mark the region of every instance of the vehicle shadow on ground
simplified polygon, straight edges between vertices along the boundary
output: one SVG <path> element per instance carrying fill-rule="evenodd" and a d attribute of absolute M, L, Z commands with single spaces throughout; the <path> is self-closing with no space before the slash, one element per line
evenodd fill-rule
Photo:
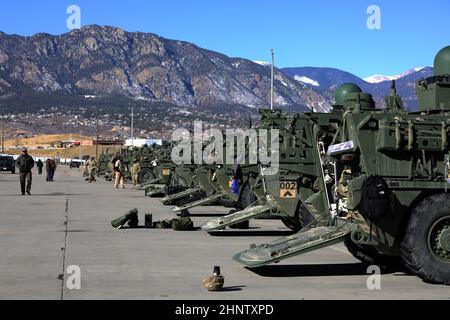
<path fill-rule="evenodd" d="M 288 236 L 294 234 L 295 232 L 287 230 L 260 230 L 254 231 L 250 230 L 246 229 L 248 230 L 232 230 L 212 231 L 208 232 L 210 236 L 221 237 L 227 237 L 244 236 L 248 237 L 249 236 L 281 236 L 279 237 Z M 252 227 L 254 228 L 249 228 L 252 229 L 260 229 L 257 227 Z"/>
<path fill-rule="evenodd" d="M 198 214 L 194 213 L 195 214 L 191 213 L 190 214 L 189 216 L 193 218 L 200 217 L 222 217 L 226 214 L 224 213 L 202 213 Z M 181 216 L 181 214 L 179 213 L 175 214 L 178 216 Z"/>
<path fill-rule="evenodd" d="M 25 195 L 23 195 L 19 193 L 9 194 L 1 194 L 0 197 L 39 197 L 43 196 L 47 197 L 56 196 L 54 197 L 65 196 L 87 196 L 90 194 L 71 194 L 56 192 L 57 193 L 39 194 L 32 193 L 31 196 Z"/>
<path fill-rule="evenodd" d="M 56 193 L 40 194 L 33 194 L 32 192 L 32 196 L 87 196 L 90 194 L 75 194 L 69 193 L 71 194 L 59 192 L 54 192 Z"/>
<path fill-rule="evenodd" d="M 170 227 L 171 228 L 151 228 L 144 226 L 131 227 L 129 226 L 124 226 L 119 229 L 118 228 L 114 228 L 114 229 L 121 230 L 140 229 L 148 229 L 149 231 L 154 230 L 174 230 Z M 173 231 L 182 232 L 189 232 L 202 230 L 201 227 L 194 227 L 193 229 L 189 230 L 175 230 Z"/>
<path fill-rule="evenodd" d="M 251 269 L 246 267 L 246 269 L 264 277 L 311 277 L 334 276 L 368 275 L 367 269 L 369 265 L 362 263 L 343 263 L 339 264 L 316 264 L 294 265 L 269 265 Z M 381 269 L 381 274 L 391 274 L 399 272 L 405 272 L 404 268 L 400 266 L 393 266 L 391 267 L 386 267 Z"/>

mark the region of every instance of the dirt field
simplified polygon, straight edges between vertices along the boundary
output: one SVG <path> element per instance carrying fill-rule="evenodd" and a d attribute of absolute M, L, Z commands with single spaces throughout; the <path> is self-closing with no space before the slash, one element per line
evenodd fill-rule
<path fill-rule="evenodd" d="M 96 156 L 96 146 L 81 146 L 81 153 L 79 146 L 70 147 L 66 148 L 46 149 L 53 145 L 57 145 L 61 141 L 69 141 L 71 140 L 80 141 L 80 135 L 74 134 L 59 134 L 57 135 L 41 135 L 29 138 L 17 138 L 5 140 L 5 153 L 10 154 L 20 154 L 21 150 L 16 147 L 19 146 L 23 146 L 29 148 L 29 152 L 32 156 L 64 158 L 74 158 L 87 155 L 92 156 Z M 120 151 L 121 146 L 107 146 L 99 145 L 98 150 L 99 154 L 105 152 L 114 153 Z M 82 136 L 82 140 L 92 140 L 93 137 Z M 45 149 L 37 149 L 38 147 Z"/>

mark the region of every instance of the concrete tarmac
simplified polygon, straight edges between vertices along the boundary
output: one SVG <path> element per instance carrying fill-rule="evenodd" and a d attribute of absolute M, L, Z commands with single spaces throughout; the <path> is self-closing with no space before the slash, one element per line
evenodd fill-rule
<path fill-rule="evenodd" d="M 414 276 L 405 274 L 402 270 L 385 270 L 381 277 L 381 290 L 371 290 L 367 288 L 368 274 L 366 268 L 350 255 L 342 244 L 337 245 L 286 260 L 254 271 L 243 268 L 231 258 L 233 254 L 248 248 L 250 244 L 272 241 L 290 233 L 279 220 L 252 220 L 250 230 L 220 232 L 212 236 L 200 230 L 184 232 L 140 228 L 118 230 L 111 227 L 110 221 L 132 208 L 138 208 L 140 224 L 144 224 L 144 213 L 153 213 L 153 221 L 175 217 L 170 206 L 163 206 L 158 200 L 145 197 L 143 191 L 132 190 L 130 185 L 124 191 L 113 188 L 112 184 L 101 179 L 96 183 L 90 184 L 83 181 L 80 170 L 59 166 L 55 176 L 56 182 L 45 182 L 45 176 L 33 175 L 32 196 L 20 196 L 18 176 L 0 172 L 0 299 L 228 299 L 450 299 L 450 287 L 427 284 Z M 226 213 L 230 209 L 214 206 L 204 206 L 190 209 L 195 226 L 199 227 L 214 216 Z M 202 285 L 202 279 L 212 273 L 214 266 L 220 266 L 225 279 L 225 290 L 221 292 L 207 292 Z M 67 280 L 72 279 L 66 270 L 71 266 L 79 266 L 81 274 L 81 288 L 70 290 L 67 285 Z"/>

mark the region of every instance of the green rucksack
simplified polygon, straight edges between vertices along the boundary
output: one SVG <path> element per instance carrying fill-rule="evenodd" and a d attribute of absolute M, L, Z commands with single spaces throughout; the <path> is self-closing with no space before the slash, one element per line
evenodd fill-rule
<path fill-rule="evenodd" d="M 153 228 L 160 229 L 170 229 L 171 227 L 171 221 L 169 220 L 163 220 L 159 221 L 153 222 Z"/>
<path fill-rule="evenodd" d="M 176 231 L 186 231 L 193 230 L 194 228 L 193 221 L 188 217 L 180 217 L 182 218 L 177 218 L 172 220 L 172 229 Z"/>
<path fill-rule="evenodd" d="M 138 217 L 138 209 L 134 209 L 129 211 L 120 217 L 111 221 L 111 225 L 115 228 L 119 229 L 123 227 L 127 222 L 130 228 L 137 228 L 139 222 Z"/>

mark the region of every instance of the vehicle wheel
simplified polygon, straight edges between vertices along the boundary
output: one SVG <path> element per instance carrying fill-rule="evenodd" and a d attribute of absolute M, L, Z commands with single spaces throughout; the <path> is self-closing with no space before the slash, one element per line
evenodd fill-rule
<path fill-rule="evenodd" d="M 390 256 L 384 255 L 376 251 L 375 248 L 370 248 L 359 245 L 355 243 L 349 238 L 348 238 L 343 242 L 349 252 L 357 259 L 366 264 L 371 265 L 373 264 L 381 266 L 379 267 L 400 266 L 402 261 L 398 258 L 400 257 Z"/>
<path fill-rule="evenodd" d="M 148 168 L 142 168 L 139 174 L 139 181 L 141 184 L 149 181 L 155 178 L 155 176 L 152 170 Z"/>
<path fill-rule="evenodd" d="M 247 220 L 245 221 L 244 221 L 234 224 L 227 226 L 231 229 L 249 229 L 249 221 Z M 237 210 L 230 210 L 228 214 L 233 214 L 237 212 Z"/>
<path fill-rule="evenodd" d="M 286 227 L 295 232 L 299 232 L 302 228 L 302 224 L 301 223 L 298 219 L 298 215 L 297 218 L 297 219 L 289 217 L 282 217 L 281 220 Z"/>
<path fill-rule="evenodd" d="M 253 193 L 249 184 L 247 184 L 243 189 L 239 201 L 239 203 L 241 207 L 241 209 L 244 209 L 251 205 L 256 201 L 255 196 Z"/>
<path fill-rule="evenodd" d="M 297 211 L 293 217 L 281 217 L 281 220 L 285 226 L 295 232 L 299 232 L 304 226 L 308 226 L 314 219 L 312 215 L 309 212 L 304 205 L 300 205 L 299 209 Z"/>
<path fill-rule="evenodd" d="M 15 174 L 15 169 L 12 169 L 11 172 L 11 174 Z"/>
<path fill-rule="evenodd" d="M 401 244 L 401 257 L 407 268 L 427 282 L 433 283 L 450 285 L 450 194 L 437 194 L 427 198 L 417 205 L 412 212 L 406 231 Z"/>

